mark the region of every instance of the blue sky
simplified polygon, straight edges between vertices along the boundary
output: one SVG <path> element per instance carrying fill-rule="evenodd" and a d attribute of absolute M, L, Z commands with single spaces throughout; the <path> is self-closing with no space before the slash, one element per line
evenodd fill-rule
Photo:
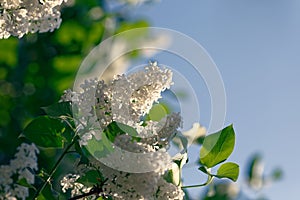
<path fill-rule="evenodd" d="M 168 28 L 179 31 L 193 38 L 206 49 L 220 70 L 225 86 L 227 98 L 227 112 L 225 124 L 233 123 L 237 134 L 236 147 L 230 160 L 235 161 L 241 165 L 243 174 L 243 168 L 249 156 L 256 152 L 261 152 L 264 157 L 266 170 L 267 173 L 274 167 L 280 166 L 284 171 L 284 179 L 271 187 L 266 189 L 264 193 L 271 199 L 286 199 L 286 195 L 291 199 L 296 199 L 299 195 L 298 187 L 300 175 L 297 171 L 300 166 L 299 154 L 300 150 L 299 142 L 300 138 L 298 125 L 300 118 L 300 31 L 300 1 L 294 0 L 226 0 L 222 1 L 212 0 L 192 0 L 188 1 L 172 0 L 162 0 L 162 2 L 147 6 L 140 6 L 135 9 L 135 15 L 147 17 L 153 26 Z M 163 60 L 165 64 L 171 60 Z M 194 153 L 198 153 L 193 149 Z"/>

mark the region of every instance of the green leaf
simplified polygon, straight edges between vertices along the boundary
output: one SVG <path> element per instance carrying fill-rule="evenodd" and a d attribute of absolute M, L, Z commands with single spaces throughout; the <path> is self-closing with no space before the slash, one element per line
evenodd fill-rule
<path fill-rule="evenodd" d="M 215 175 L 216 177 L 221 178 L 228 178 L 232 180 L 232 181 L 236 181 L 239 175 L 239 165 L 235 163 L 229 162 L 222 164 L 219 168 L 217 172 L 217 175 Z"/>
<path fill-rule="evenodd" d="M 159 121 L 163 118 L 167 116 L 168 112 L 168 109 L 164 104 L 161 103 L 153 105 L 149 112 L 148 116 L 149 120 L 155 121 Z"/>
<path fill-rule="evenodd" d="M 52 185 L 47 184 L 47 185 L 40 194 L 37 198 L 37 200 L 57 200 L 58 198 L 57 194 L 58 196 L 58 194 L 54 189 L 53 191 Z"/>
<path fill-rule="evenodd" d="M 198 169 L 206 174 L 210 174 L 204 166 L 200 166 Z"/>
<path fill-rule="evenodd" d="M 25 178 L 23 178 L 19 180 L 18 179 L 17 184 L 28 188 L 30 188 L 36 190 L 36 189 L 33 185 L 29 184 Z"/>
<path fill-rule="evenodd" d="M 41 147 L 50 148 L 63 148 L 65 139 L 63 135 L 66 130 L 65 125 L 60 121 L 62 120 L 51 118 L 46 116 L 42 116 L 37 118 L 30 122 L 26 128 L 24 129 L 23 133 L 24 134 L 20 136 L 24 136 L 33 142 L 37 145 Z"/>
<path fill-rule="evenodd" d="M 203 144 L 200 150 L 200 160 L 201 164 L 209 168 L 210 168 L 224 161 L 229 157 L 232 152 L 234 148 L 235 140 L 235 135 L 232 124 L 222 130 L 210 135 L 206 136 L 203 142 Z"/>
<path fill-rule="evenodd" d="M 94 138 L 88 141 L 88 143 L 85 147 L 88 152 L 93 156 L 97 158 L 101 158 L 105 157 L 110 154 L 110 153 L 114 151 L 111 141 L 107 138 L 105 133 L 102 132 L 101 137 L 102 135 L 101 140 L 97 140 Z"/>
<path fill-rule="evenodd" d="M 134 137 L 136 137 L 138 134 L 136 130 L 133 127 L 129 126 L 128 125 L 113 121 L 113 122 L 110 123 L 104 131 L 104 132 L 109 140 L 112 142 L 114 142 L 115 137 L 119 135 L 126 134 L 126 133 Z"/>
<path fill-rule="evenodd" d="M 72 106 L 70 102 L 59 102 L 46 107 L 42 107 L 46 114 L 52 117 L 68 116 L 72 116 Z"/>
<path fill-rule="evenodd" d="M 95 185 L 104 178 L 102 177 L 101 176 L 98 171 L 94 170 L 89 170 L 91 171 L 88 171 L 76 181 L 79 182 L 88 187 L 91 187 Z"/>
<path fill-rule="evenodd" d="M 135 129 L 132 127 L 122 123 L 116 122 L 115 123 L 115 124 L 119 130 L 119 132 L 123 132 L 128 134 L 132 136 L 137 136 L 138 134 L 136 130 L 137 129 Z M 113 124 L 112 122 L 111 124 Z"/>
<path fill-rule="evenodd" d="M 168 183 L 172 183 L 176 185 L 173 181 L 173 179 L 174 175 L 172 170 L 168 170 L 163 176 L 164 180 L 168 182 Z"/>
<path fill-rule="evenodd" d="M 195 141 L 196 144 L 202 145 L 204 141 L 205 137 L 206 136 L 200 136 L 202 137 L 198 137 Z"/>

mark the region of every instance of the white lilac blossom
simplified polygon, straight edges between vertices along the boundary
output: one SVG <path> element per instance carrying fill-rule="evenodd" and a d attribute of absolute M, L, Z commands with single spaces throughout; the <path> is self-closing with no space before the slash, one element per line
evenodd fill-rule
<path fill-rule="evenodd" d="M 181 116 L 177 113 L 171 113 L 159 121 L 147 121 L 146 124 L 141 120 L 144 115 L 147 115 L 153 104 L 161 98 L 161 92 L 169 88 L 172 84 L 172 74 L 171 70 L 158 67 L 156 63 L 152 63 L 143 70 L 136 72 L 127 76 L 123 75 L 116 76 L 114 80 L 108 83 L 94 80 L 86 81 L 81 85 L 82 91 L 77 93 L 68 90 L 62 97 L 62 101 L 72 101 L 73 105 L 78 106 L 77 121 L 80 121 L 80 125 L 89 123 L 82 120 L 86 120 L 98 123 L 98 129 L 103 130 L 114 121 L 128 125 L 137 130 L 139 140 L 133 140 L 129 134 L 116 135 L 112 144 L 122 150 L 116 154 L 109 154 L 110 160 L 125 165 L 142 168 L 149 168 L 149 171 L 139 173 L 122 171 L 104 164 L 98 161 L 93 161 L 93 166 L 96 166 L 103 176 L 107 180 L 103 186 L 103 194 L 108 195 L 118 200 L 130 199 L 137 200 L 150 200 L 154 199 L 165 200 L 179 200 L 183 199 L 184 194 L 180 187 L 166 181 L 162 178 L 166 172 L 172 168 L 172 158 L 166 151 L 171 140 L 176 134 L 181 124 Z M 78 174 L 65 176 L 61 182 L 64 193 L 68 189 L 74 190 Z M 89 139 L 100 133 L 97 129 L 91 131 L 89 126 L 89 130 L 81 135 L 81 144 L 87 144 Z M 141 155 L 141 157 L 135 161 L 131 155 Z M 78 193 L 72 193 L 73 196 L 83 193 L 77 189 Z M 142 159 L 148 155 L 149 159 Z"/>
<path fill-rule="evenodd" d="M 157 183 L 158 189 L 156 195 L 156 199 L 161 200 L 182 200 L 184 197 L 184 193 L 180 186 L 176 186 L 173 184 L 168 182 L 162 178 L 160 178 Z"/>
<path fill-rule="evenodd" d="M 96 94 L 97 101 L 96 106 L 96 113 L 99 118 L 101 126 L 105 126 L 112 121 L 115 121 L 129 125 L 133 125 L 140 122 L 140 117 L 148 113 L 152 106 L 161 96 L 161 92 L 171 87 L 172 81 L 172 74 L 171 70 L 165 69 L 161 69 L 157 66 L 152 65 L 145 68 L 145 71 L 139 71 L 128 76 L 123 75 L 121 76 L 117 76 L 111 83 L 107 84 L 100 82 L 97 89 Z"/>
<path fill-rule="evenodd" d="M 0 5 L 0 39 L 10 37 L 10 35 L 19 37 L 20 38 L 25 34 L 29 33 L 41 32 L 39 33 L 47 32 L 51 32 L 55 29 L 59 28 L 61 21 L 59 8 L 62 3 L 68 0 L 1 0 Z"/>
<path fill-rule="evenodd" d="M 32 143 L 31 145 L 29 144 L 23 143 L 16 149 L 18 150 L 15 155 L 14 159 L 12 159 L 8 165 L 0 165 L 0 199 L 26 199 L 29 194 L 28 188 L 24 187 L 20 185 L 16 184 L 16 182 L 24 178 L 29 184 L 34 184 L 35 178 L 34 173 L 33 175 L 33 170 L 38 170 L 37 159 L 37 155 L 39 151 L 36 146 Z"/>
<path fill-rule="evenodd" d="M 120 200 L 130 199 L 137 200 L 150 200 L 154 199 L 165 200 L 179 200 L 183 199 L 184 194 L 180 187 L 175 186 L 171 183 L 167 183 L 163 178 L 163 174 L 154 172 L 140 173 L 128 173 L 112 169 L 103 165 L 99 168 L 104 177 L 108 178 L 107 182 L 103 188 L 105 194 L 113 197 L 113 199 Z M 165 198 L 166 194 L 168 194 L 168 198 Z"/>
<path fill-rule="evenodd" d="M 86 193 L 90 191 L 91 187 L 87 187 L 80 183 L 76 182 L 80 177 L 80 175 L 72 174 L 67 174 L 67 175 L 63 177 L 64 178 L 60 181 L 61 187 L 62 185 L 62 190 L 64 193 L 69 189 L 71 189 L 71 196 L 79 195 L 83 193 Z"/>
<path fill-rule="evenodd" d="M 86 80 L 81 86 L 81 91 L 77 92 L 69 90 L 66 90 L 60 101 L 72 101 L 73 107 L 77 107 L 76 119 L 79 126 L 86 125 L 84 126 L 94 127 L 93 124 L 97 123 L 96 128 L 105 129 L 112 121 L 116 121 L 133 127 L 133 128 L 137 129 L 140 137 L 154 139 L 160 134 L 162 138 L 170 137 L 176 133 L 176 129 L 181 126 L 181 119 L 179 114 L 174 113 L 166 117 L 160 122 L 149 121 L 147 127 L 141 126 L 140 117 L 148 113 L 155 101 L 156 103 L 160 97 L 161 99 L 161 92 L 169 88 L 172 84 L 172 74 L 171 70 L 165 69 L 161 69 L 157 66 L 151 65 L 145 68 L 145 71 L 139 71 L 128 76 L 122 75 L 117 76 L 114 80 L 107 84 L 103 81 L 99 81 L 95 79 L 91 80 Z M 91 138 L 90 136 L 85 136 L 81 135 L 81 144 L 88 144 L 85 140 Z M 84 134 L 97 136 L 95 132 L 87 131 L 83 129 Z M 169 134 L 170 131 L 174 134 Z"/>
<path fill-rule="evenodd" d="M 106 180 L 102 187 L 102 191 L 99 195 L 109 196 L 116 200 L 125 200 L 129 199 L 134 200 L 183 200 L 184 193 L 180 186 L 177 186 L 164 180 L 163 175 L 159 173 L 154 172 L 140 173 L 131 173 L 120 171 L 110 168 L 99 162 L 93 161 L 92 168 L 95 169 L 95 166 L 100 171 Z M 72 197 L 86 193 L 92 190 L 90 188 L 86 187 L 76 181 L 80 176 L 80 174 L 84 174 L 90 166 L 85 165 L 80 167 L 82 171 L 77 174 L 68 174 L 61 180 L 61 184 L 63 192 L 65 192 L 70 188 Z"/>

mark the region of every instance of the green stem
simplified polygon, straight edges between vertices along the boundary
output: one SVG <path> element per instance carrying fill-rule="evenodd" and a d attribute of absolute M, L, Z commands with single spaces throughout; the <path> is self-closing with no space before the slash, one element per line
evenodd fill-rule
<path fill-rule="evenodd" d="M 76 139 L 75 139 L 76 137 L 75 136 L 72 140 L 72 141 L 66 148 L 63 152 L 61 156 L 59 158 L 50 172 L 50 173 L 47 179 L 43 184 L 36 192 L 33 199 L 36 199 L 38 196 L 43 190 L 51 180 L 59 165 L 64 157 L 68 152 L 71 147 L 75 144 Z"/>
<path fill-rule="evenodd" d="M 210 175 L 208 175 L 208 178 L 206 182 L 202 184 L 194 185 L 184 186 L 180 187 L 183 189 L 188 188 L 192 188 L 205 186 L 211 183 L 214 177 Z"/>

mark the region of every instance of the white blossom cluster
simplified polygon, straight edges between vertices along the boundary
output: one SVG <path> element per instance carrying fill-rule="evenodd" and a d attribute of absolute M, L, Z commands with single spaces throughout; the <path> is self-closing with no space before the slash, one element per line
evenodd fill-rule
<path fill-rule="evenodd" d="M 84 133 L 81 137 L 81 144 L 86 145 L 88 140 L 94 136 L 99 140 L 99 135 L 93 130 L 90 128 L 88 132 L 84 127 L 95 127 L 100 126 L 99 129 L 105 129 L 113 120 L 133 127 L 138 130 L 139 136 L 152 143 L 156 140 L 157 144 L 163 140 L 158 141 L 158 137 L 165 140 L 175 134 L 178 127 L 181 126 L 181 119 L 179 113 L 174 113 L 165 117 L 164 119 L 159 122 L 151 121 L 147 122 L 147 126 L 141 126 L 140 117 L 148 113 L 152 106 L 161 96 L 161 92 L 169 88 L 172 84 L 172 74 L 171 70 L 165 69 L 161 69 L 155 65 L 151 65 L 145 68 L 145 71 L 139 71 L 128 76 L 122 75 L 117 76 L 114 80 L 107 84 L 102 81 L 94 80 L 86 80 L 81 86 L 81 91 L 77 92 L 70 90 L 66 90 L 64 94 L 61 98 L 61 101 L 70 101 L 77 109 L 76 118 L 79 130 Z M 173 134 L 169 134 L 169 132 L 173 132 Z"/>
<path fill-rule="evenodd" d="M 24 178 L 29 184 L 34 184 L 35 178 L 32 170 L 38 170 L 37 159 L 37 155 L 39 151 L 36 146 L 32 143 L 31 145 L 29 144 L 23 143 L 16 149 L 18 150 L 15 155 L 14 159 L 12 159 L 8 165 L 0 165 L 0 199 L 8 199 L 12 200 L 17 199 L 21 199 L 25 200 L 29 193 L 28 188 L 27 188 L 15 183 Z"/>
<path fill-rule="evenodd" d="M 115 200 L 125 200 L 129 199 L 134 200 L 183 200 L 184 196 L 184 192 L 180 187 L 168 182 L 163 178 L 163 174 L 158 173 L 154 172 L 140 173 L 130 173 L 116 170 L 108 167 L 104 165 L 97 161 L 93 161 L 93 168 L 96 166 L 106 179 L 107 179 L 102 188 L 102 192 L 96 195 L 110 196 Z M 93 188 L 84 186 L 76 180 L 88 170 L 90 166 L 83 165 L 85 166 L 80 165 L 81 171 L 77 174 L 69 174 L 64 177 L 61 181 L 62 191 L 66 192 L 67 188 L 71 190 L 71 194 L 73 197 L 79 195 L 89 192 Z M 93 197 L 88 199 L 94 199 Z"/>
<path fill-rule="evenodd" d="M 71 174 L 67 174 L 67 175 L 63 177 L 63 178 L 60 182 L 62 186 L 62 190 L 64 193 L 69 189 L 71 189 L 71 195 L 74 196 L 80 194 L 89 192 L 91 188 L 89 187 L 87 187 L 80 183 L 76 182 L 80 177 L 80 175 Z"/>
<path fill-rule="evenodd" d="M 162 145 L 163 141 L 167 141 L 175 134 L 177 129 L 181 124 L 181 117 L 177 112 L 167 116 L 159 122 L 153 121 L 147 121 L 147 126 L 141 126 L 141 117 L 148 113 L 152 107 L 153 103 L 158 101 L 161 96 L 161 92 L 169 88 L 172 84 L 172 71 L 167 69 L 162 69 L 155 65 L 151 65 L 145 68 L 145 71 L 139 71 L 128 76 L 123 75 L 119 76 L 110 83 L 106 84 L 103 82 L 99 82 L 96 92 L 96 104 L 95 108 L 99 123 L 103 129 L 113 121 L 116 121 L 131 126 L 137 130 L 138 136 L 142 138 L 142 142 L 154 145 Z M 123 148 L 127 148 L 125 144 Z"/>
<path fill-rule="evenodd" d="M 163 177 L 163 173 L 159 172 L 135 173 L 128 173 L 112 169 L 104 165 L 100 165 L 100 170 L 104 177 L 108 178 L 107 183 L 103 186 L 104 194 L 109 195 L 113 197 L 113 199 L 120 200 L 130 199 L 137 200 L 183 200 L 184 194 L 180 186 L 176 186 L 172 183 L 165 181 Z"/>
<path fill-rule="evenodd" d="M 172 169 L 172 158 L 166 151 L 170 141 L 176 134 L 178 129 L 181 125 L 181 118 L 179 113 L 173 113 L 168 115 L 159 121 L 151 121 L 143 122 L 142 117 L 149 112 L 154 102 L 161 98 L 161 92 L 169 88 L 172 84 L 172 72 L 168 69 L 158 67 L 156 63 L 152 63 L 144 69 L 146 70 L 136 72 L 127 76 L 124 75 L 116 76 L 114 80 L 107 84 L 102 81 L 87 81 L 81 86 L 82 91 L 78 93 L 67 91 L 61 100 L 74 102 L 78 105 L 80 116 L 79 121 L 91 119 L 92 123 L 97 122 L 100 130 L 104 130 L 108 125 L 114 121 L 131 126 L 137 130 L 139 140 L 135 140 L 128 134 L 117 135 L 114 140 L 113 145 L 123 150 L 118 153 L 111 156 L 113 161 L 135 168 L 149 168 L 149 171 L 139 173 L 123 171 L 113 167 L 105 165 L 98 161 L 93 163 L 107 180 L 103 187 L 103 194 L 111 196 L 115 199 L 152 200 L 156 199 L 161 200 L 179 200 L 183 199 L 184 194 L 180 187 L 165 181 L 163 177 L 167 170 Z M 81 136 L 81 144 L 87 144 L 88 140 L 95 136 L 95 138 L 99 137 L 96 130 L 90 130 Z M 60 182 L 64 189 L 68 188 L 74 190 L 74 179 L 70 179 L 70 174 Z M 134 160 L 136 154 L 138 159 Z M 72 175 L 74 178 L 78 175 Z"/>
<path fill-rule="evenodd" d="M 59 8 L 62 3 L 68 0 L 0 0 L 0 39 L 7 38 L 11 36 L 16 36 L 20 38 L 25 34 L 30 33 L 40 32 L 41 33 L 45 32 L 52 31 L 60 26 L 61 21 Z"/>

